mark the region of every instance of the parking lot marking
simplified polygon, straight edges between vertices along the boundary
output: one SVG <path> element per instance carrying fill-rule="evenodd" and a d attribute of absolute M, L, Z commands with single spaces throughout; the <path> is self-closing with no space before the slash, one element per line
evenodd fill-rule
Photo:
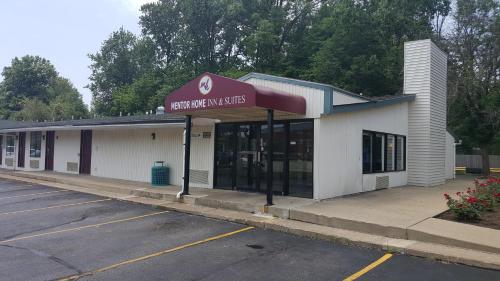
<path fill-rule="evenodd" d="M 111 224 L 129 221 L 135 220 L 148 217 L 157 215 L 169 212 L 170 211 L 161 211 L 159 212 L 151 213 L 149 214 L 132 217 L 128 218 L 115 220 L 106 222 L 78 227 L 49 232 L 32 235 L 9 239 L 8 240 L 0 241 L 0 244 L 22 240 L 39 237 L 68 232 L 72 232 L 90 228 L 95 228 Z"/>
<path fill-rule="evenodd" d="M 94 203 L 108 201 L 113 199 L 109 198 L 108 199 L 104 199 L 89 201 L 77 203 L 68 204 L 52 206 L 41 208 L 32 209 L 16 211 L 1 213 L 0 212 L 0 216 L 7 215 L 16 214 L 21 213 L 38 211 L 50 209 L 65 207 L 80 205 L 89 204 Z"/>
<path fill-rule="evenodd" d="M 245 228 L 215 236 L 194 242 L 186 244 L 172 248 L 164 250 L 144 256 L 124 261 L 104 267 L 91 271 L 82 273 L 77 275 L 74 275 L 59 279 L 59 281 L 67 281 L 76 280 L 83 277 L 106 271 L 130 264 L 135 263 L 146 260 L 180 250 L 191 247 L 228 237 L 239 233 L 254 229 L 254 227 L 245 227 Z"/>
<path fill-rule="evenodd" d="M 343 280 L 345 281 L 351 281 L 355 280 L 368 272 L 381 264 L 389 259 L 394 255 L 392 254 L 388 253 L 386 254 L 377 260 L 359 271 L 348 277 Z"/>
<path fill-rule="evenodd" d="M 38 193 L 29 194 L 13 196 L 5 197 L 0 197 L 0 200 L 7 199 L 11 199 L 15 198 L 31 196 L 40 195 L 55 193 L 66 192 L 70 191 L 68 190 L 59 190 L 57 191 L 53 191 Z"/>

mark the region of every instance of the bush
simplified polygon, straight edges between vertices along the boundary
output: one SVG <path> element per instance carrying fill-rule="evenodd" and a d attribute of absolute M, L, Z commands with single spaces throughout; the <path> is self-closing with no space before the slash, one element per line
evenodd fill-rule
<path fill-rule="evenodd" d="M 455 193 L 459 199 L 453 199 L 449 194 L 444 194 L 447 201 L 447 204 L 450 209 L 455 215 L 458 220 L 476 220 L 480 218 L 480 214 L 479 201 L 477 198 L 466 193 L 460 192 Z"/>
<path fill-rule="evenodd" d="M 478 180 L 475 181 L 476 185 L 476 187 L 486 189 L 496 203 L 500 203 L 500 178 L 490 177 L 486 179 L 486 181 L 481 182 Z"/>
<path fill-rule="evenodd" d="M 481 212 L 488 211 L 493 211 L 500 202 L 500 178 L 490 177 L 488 178 L 477 178 L 475 181 L 475 189 L 468 188 L 466 192 L 457 192 L 456 195 L 457 199 L 453 198 L 448 194 L 444 194 L 448 206 L 458 220 L 476 220 L 480 219 Z"/>

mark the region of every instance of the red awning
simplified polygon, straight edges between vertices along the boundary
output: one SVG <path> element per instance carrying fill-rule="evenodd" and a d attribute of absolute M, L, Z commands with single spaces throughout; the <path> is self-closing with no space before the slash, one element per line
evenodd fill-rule
<path fill-rule="evenodd" d="M 250 120 L 254 119 L 265 118 L 265 110 L 270 109 L 274 109 L 276 117 L 287 115 L 304 115 L 306 110 L 306 102 L 303 97 L 272 89 L 266 87 L 258 86 L 209 73 L 204 74 L 189 82 L 180 88 L 168 95 L 165 99 L 165 109 L 167 113 L 174 114 L 191 115 L 195 117 L 201 117 L 219 119 L 246 119 Z"/>

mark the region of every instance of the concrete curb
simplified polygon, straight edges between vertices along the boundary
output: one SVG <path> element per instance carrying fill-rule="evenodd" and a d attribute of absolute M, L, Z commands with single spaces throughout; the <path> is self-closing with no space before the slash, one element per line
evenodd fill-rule
<path fill-rule="evenodd" d="M 311 238 L 325 240 L 343 244 L 400 253 L 443 261 L 491 269 L 500 270 L 500 254 L 455 247 L 439 244 L 387 237 L 374 234 L 370 234 L 300 221 L 266 216 L 261 216 L 245 212 L 174 202 L 166 202 L 166 200 L 140 197 L 126 193 L 119 193 L 99 190 L 62 183 L 52 182 L 36 179 L 19 177 L 0 173 L 0 178 L 23 181 L 38 184 L 85 193 L 108 197 L 129 202 L 148 205 L 163 209 L 175 211 L 215 219 L 228 221 L 292 234 Z"/>

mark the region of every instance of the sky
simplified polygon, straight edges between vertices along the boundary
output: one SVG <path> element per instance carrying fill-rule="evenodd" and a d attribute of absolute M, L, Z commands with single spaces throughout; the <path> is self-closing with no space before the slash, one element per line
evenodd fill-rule
<path fill-rule="evenodd" d="M 136 34 L 140 34 L 140 28 L 138 24 L 140 6 L 152 0 L 13 0 L 0 1 L 0 70 L 9 65 L 14 57 L 21 57 L 25 55 L 36 55 L 49 59 L 61 76 L 70 79 L 82 95 L 85 103 L 89 105 L 91 101 L 91 93 L 85 86 L 89 84 L 90 68 L 89 70 L 90 60 L 87 55 L 98 51 L 103 41 L 108 38 L 109 34 L 121 27 Z"/>

